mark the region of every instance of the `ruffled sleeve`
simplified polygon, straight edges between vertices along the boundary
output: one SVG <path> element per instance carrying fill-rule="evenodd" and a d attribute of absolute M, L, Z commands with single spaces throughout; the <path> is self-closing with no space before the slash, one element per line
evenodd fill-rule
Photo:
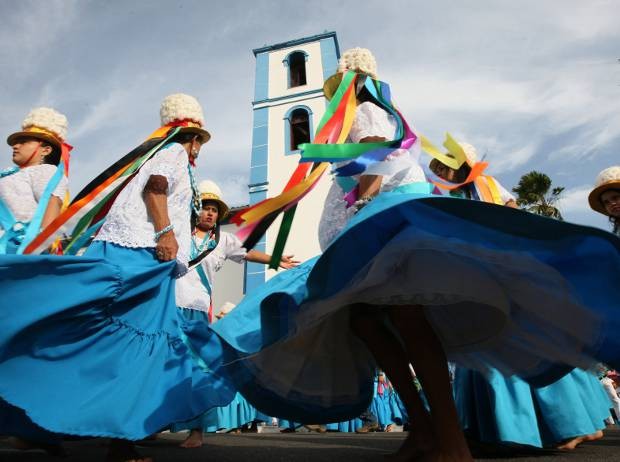
<path fill-rule="evenodd" d="M 225 257 L 238 263 L 242 263 L 247 255 L 247 250 L 243 247 L 242 243 L 239 238 L 235 235 L 230 233 L 222 233 L 225 238 Z"/>
<path fill-rule="evenodd" d="M 30 180 L 31 182 L 33 195 L 38 203 L 39 202 L 49 182 L 56 172 L 58 167 L 50 164 L 45 164 L 29 168 Z M 63 199 L 68 188 L 68 184 L 67 179 L 63 176 L 52 193 L 55 196 Z"/>
<path fill-rule="evenodd" d="M 348 137 L 355 143 L 359 143 L 364 138 L 372 136 L 382 137 L 388 140 L 394 139 L 396 128 L 396 123 L 391 115 L 371 102 L 364 102 L 357 107 L 355 117 Z"/>
<path fill-rule="evenodd" d="M 179 143 L 172 143 L 160 150 L 143 168 L 146 169 L 144 177 L 147 182 L 149 176 L 156 175 L 163 176 L 167 179 L 168 185 L 168 195 L 174 190 L 179 180 L 182 176 L 183 169 L 187 167 L 188 161 L 188 155 L 184 148 Z"/>

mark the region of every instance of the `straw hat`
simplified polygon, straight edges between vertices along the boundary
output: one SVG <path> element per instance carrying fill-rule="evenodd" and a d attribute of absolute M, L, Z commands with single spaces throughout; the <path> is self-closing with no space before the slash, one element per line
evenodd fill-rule
<path fill-rule="evenodd" d="M 601 171 L 596 178 L 594 189 L 590 193 L 588 199 L 591 208 L 596 211 L 605 215 L 608 215 L 600 199 L 602 194 L 606 191 L 612 189 L 620 190 L 620 166 L 612 166 Z"/>
<path fill-rule="evenodd" d="M 229 209 L 228 205 L 222 200 L 222 194 L 220 189 L 216 183 L 210 180 L 205 180 L 200 183 L 198 187 L 201 201 L 212 201 L 218 203 L 218 222 L 225 218 L 228 213 Z"/>
<path fill-rule="evenodd" d="M 65 116 L 52 108 L 42 107 L 31 110 L 22 123 L 22 130 L 11 134 L 7 138 L 7 143 L 11 146 L 15 144 L 17 139 L 21 137 L 26 137 L 35 138 L 47 142 L 59 149 L 65 140 L 68 122 Z"/>
<path fill-rule="evenodd" d="M 163 100 L 160 110 L 161 126 L 181 127 L 179 133 L 194 133 L 200 136 L 205 144 L 211 137 L 210 133 L 203 128 L 205 124 L 202 108 L 197 99 L 187 94 L 178 93 L 169 95 Z"/>
<path fill-rule="evenodd" d="M 359 74 L 369 76 L 373 79 L 377 79 L 377 66 L 375 58 L 369 49 L 362 48 L 352 48 L 344 52 L 340 58 L 337 73 L 328 78 L 324 83 L 323 90 L 326 98 L 330 100 L 336 91 L 342 80 L 343 74 L 348 71 L 353 71 Z"/>
<path fill-rule="evenodd" d="M 448 134 L 446 134 L 446 140 L 443 145 L 448 148 L 448 152 L 442 155 L 446 162 L 442 162 L 439 158 L 433 158 L 428 167 L 435 173 L 438 164 L 441 163 L 456 170 L 464 163 L 467 163 L 472 168 L 478 161 L 477 151 L 475 147 L 468 143 L 460 141 L 456 141 Z M 450 160 L 454 160 L 457 164 L 461 163 L 456 169 L 453 167 L 457 166 Z"/>

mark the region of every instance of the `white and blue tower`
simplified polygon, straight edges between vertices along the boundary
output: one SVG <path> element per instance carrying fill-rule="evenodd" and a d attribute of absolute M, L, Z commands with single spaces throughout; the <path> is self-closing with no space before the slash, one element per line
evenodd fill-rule
<path fill-rule="evenodd" d="M 249 188 L 250 205 L 280 193 L 299 161 L 298 145 L 313 139 L 315 129 L 326 108 L 326 102 L 322 89 L 324 81 L 336 71 L 340 54 L 336 32 L 326 32 L 321 34 L 254 49 L 256 60 L 255 92 L 253 104 L 253 122 L 251 164 Z M 329 188 L 329 182 L 325 177 L 310 194 L 299 204 L 286 248 L 284 253 L 293 253 L 301 261 L 319 254 L 319 247 L 317 230 L 323 202 Z M 245 278 L 245 292 L 265 282 L 274 272 L 266 269 L 265 265 L 247 263 Z M 279 226 L 278 219 L 257 246 L 257 250 L 272 252 Z"/>

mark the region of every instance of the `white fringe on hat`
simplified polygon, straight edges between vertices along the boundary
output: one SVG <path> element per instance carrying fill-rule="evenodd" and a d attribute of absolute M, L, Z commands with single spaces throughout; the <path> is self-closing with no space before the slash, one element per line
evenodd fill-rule
<path fill-rule="evenodd" d="M 477 152 L 476 148 L 472 145 L 468 143 L 458 141 L 459 144 L 462 148 L 465 153 L 467 160 L 470 165 L 472 165 L 476 163 L 478 159 Z"/>
<path fill-rule="evenodd" d="M 222 194 L 221 190 L 218 185 L 214 182 L 210 180 L 204 180 L 199 183 L 198 189 L 200 195 L 205 194 L 212 194 L 216 196 L 221 199 L 222 198 Z"/>
<path fill-rule="evenodd" d="M 613 166 L 605 169 L 598 174 L 595 183 L 594 187 L 596 188 L 604 184 L 614 181 L 620 181 L 620 166 Z"/>
<path fill-rule="evenodd" d="M 26 130 L 31 127 L 35 127 L 47 130 L 55 135 L 62 141 L 64 141 L 67 133 L 68 123 L 66 116 L 51 108 L 45 107 L 40 107 L 31 110 L 22 123 L 22 129 Z"/>
<path fill-rule="evenodd" d="M 338 67 L 338 72 L 344 72 L 348 70 L 371 76 L 373 79 L 377 79 L 377 64 L 375 58 L 369 49 L 362 48 L 353 48 L 345 51 L 341 56 Z"/>
<path fill-rule="evenodd" d="M 197 100 L 198 99 L 186 94 L 178 93 L 167 96 L 163 101 L 160 109 L 161 125 L 164 126 L 171 122 L 187 120 L 191 120 L 197 123 L 202 127 L 204 126 L 204 117 L 201 105 Z"/>

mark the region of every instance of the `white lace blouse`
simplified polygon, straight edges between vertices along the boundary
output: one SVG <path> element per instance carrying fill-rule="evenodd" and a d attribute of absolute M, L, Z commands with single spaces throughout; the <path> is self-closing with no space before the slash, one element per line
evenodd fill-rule
<path fill-rule="evenodd" d="M 168 184 L 168 213 L 179 247 L 177 259 L 182 265 L 186 266 L 190 256 L 191 225 L 190 227 L 192 191 L 188 169 L 188 155 L 184 148 L 178 143 L 171 143 L 159 151 L 140 169 L 138 173 L 121 192 L 112 206 L 102 227 L 94 240 L 110 242 L 124 247 L 137 248 L 152 248 L 156 246 L 154 238 L 155 230 L 147 211 L 146 205 L 143 198 L 143 190 L 148 180 L 151 175 L 158 175 L 166 177 Z"/>
<path fill-rule="evenodd" d="M 16 220 L 26 223 L 32 220 L 37 207 L 43 193 L 50 180 L 57 170 L 57 166 L 49 164 L 42 164 L 35 166 L 24 168 L 6 177 L 0 178 L 0 198 L 10 210 Z M 57 186 L 51 194 L 63 200 L 68 187 L 66 178 L 63 176 Z"/>
<path fill-rule="evenodd" d="M 407 150 L 399 149 L 389 155 L 384 161 L 373 164 L 363 173 L 367 175 L 383 175 L 380 192 L 389 191 L 403 184 L 426 181 L 423 171 L 419 165 L 416 157 Z M 357 107 L 355 118 L 349 134 L 350 141 L 356 143 L 365 138 L 371 136 L 383 137 L 389 140 L 394 139 L 397 127 L 397 123 L 391 115 L 371 102 L 364 102 Z M 319 225 L 319 241 L 321 249 L 324 250 L 344 227 L 355 212 L 355 207 L 348 207 L 344 200 L 345 192 L 334 178 L 324 204 L 324 208 Z M 359 182 L 359 174 L 351 178 Z M 346 164 L 346 162 L 336 164 L 336 168 Z"/>
<path fill-rule="evenodd" d="M 234 234 L 223 232 L 220 235 L 220 240 L 216 248 L 206 257 L 199 263 L 204 270 L 211 287 L 211 293 L 213 293 L 214 276 L 216 272 L 220 270 L 227 258 L 239 263 L 243 262 L 248 251 L 243 247 L 241 242 Z M 211 297 L 209 293 L 202 283 L 198 272 L 194 269 L 177 280 L 176 287 L 176 302 L 178 307 L 192 309 L 207 312 L 211 301 Z M 196 244 L 200 244 L 200 239 L 194 237 Z"/>

